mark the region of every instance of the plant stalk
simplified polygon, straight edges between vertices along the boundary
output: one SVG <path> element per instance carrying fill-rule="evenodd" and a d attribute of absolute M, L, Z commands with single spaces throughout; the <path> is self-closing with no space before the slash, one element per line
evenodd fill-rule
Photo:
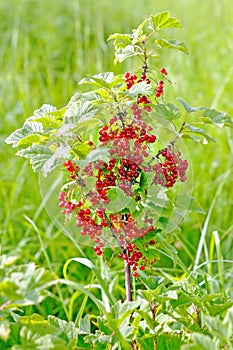
<path fill-rule="evenodd" d="M 125 280 L 126 296 L 126 300 L 128 301 L 132 301 L 132 281 L 130 265 L 129 266 L 128 261 L 125 261 Z"/>

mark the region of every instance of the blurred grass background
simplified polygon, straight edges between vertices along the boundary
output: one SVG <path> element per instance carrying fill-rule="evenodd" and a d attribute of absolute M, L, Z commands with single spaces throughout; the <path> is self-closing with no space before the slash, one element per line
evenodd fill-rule
<path fill-rule="evenodd" d="M 175 29 L 174 37 L 185 42 L 190 52 L 189 56 L 179 52 L 165 51 L 161 58 L 162 65 L 167 67 L 171 77 L 176 83 L 168 94 L 169 101 L 178 104 L 174 97 L 181 97 L 192 106 L 204 105 L 222 110 L 233 116 L 233 70 L 232 66 L 233 52 L 233 3 L 228 0 L 159 0 L 127 0 L 123 1 L 91 0 L 0 0 L 0 92 L 1 138 L 0 189 L 1 202 L 0 225 L 1 253 L 17 252 L 23 261 L 31 260 L 44 263 L 44 248 L 52 262 L 59 269 L 65 260 L 78 254 L 78 250 L 52 223 L 41 206 L 41 198 L 37 174 L 33 173 L 28 163 L 16 157 L 14 152 L 3 140 L 13 131 L 22 125 L 25 119 L 44 103 L 52 104 L 59 108 L 67 104 L 70 98 L 77 90 L 77 83 L 86 73 L 93 74 L 103 71 L 115 70 L 119 73 L 124 71 L 130 66 L 130 62 L 114 67 L 112 43 L 106 41 L 109 35 L 116 32 L 130 32 L 145 18 L 160 11 L 169 10 L 183 25 L 183 30 Z M 205 222 L 206 235 L 208 243 L 214 229 L 218 231 L 221 238 L 222 257 L 232 260 L 233 221 L 233 178 L 232 174 L 233 154 L 232 130 L 210 130 L 216 140 L 215 144 L 203 145 L 187 143 L 190 148 L 194 178 L 194 194 L 209 216 L 189 213 L 182 224 L 182 232 L 177 239 L 181 242 L 180 255 L 188 265 L 195 256 L 202 229 Z M 28 224 L 25 215 L 33 219 L 40 231 L 40 239 L 33 228 Z"/>

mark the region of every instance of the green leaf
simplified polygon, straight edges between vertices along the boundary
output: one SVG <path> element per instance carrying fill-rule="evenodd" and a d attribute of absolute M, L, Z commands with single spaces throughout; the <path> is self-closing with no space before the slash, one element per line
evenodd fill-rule
<path fill-rule="evenodd" d="M 105 162 L 108 162 L 110 159 L 109 149 L 107 148 L 102 148 L 98 149 L 95 149 L 88 154 L 85 160 L 86 164 L 88 164 L 94 162 L 98 160 L 101 160 Z"/>
<path fill-rule="evenodd" d="M 162 334 L 157 337 L 157 350 L 175 350 L 180 349 L 182 343 L 181 336 L 167 333 L 168 334 Z"/>
<path fill-rule="evenodd" d="M 43 323 L 47 325 L 48 323 L 48 321 L 44 319 L 44 317 L 38 314 L 34 313 L 35 314 L 32 314 L 28 316 L 22 316 L 19 318 L 19 322 L 25 324 L 38 324 Z"/>
<path fill-rule="evenodd" d="M 202 214 L 206 214 L 206 212 L 202 207 L 198 201 L 193 197 L 190 197 L 190 203 L 188 209 L 189 211 L 198 213 Z"/>
<path fill-rule="evenodd" d="M 217 346 L 209 336 L 202 334 L 198 333 L 194 333 L 193 336 L 194 340 L 194 344 L 186 345 L 182 346 L 181 349 L 182 350 L 217 350 L 219 349 Z"/>
<path fill-rule="evenodd" d="M 57 110 L 56 107 L 53 106 L 48 104 L 43 104 L 40 108 L 34 111 L 34 116 L 32 118 L 34 117 L 38 118 L 42 117 L 48 113 L 53 112 L 55 112 Z"/>
<path fill-rule="evenodd" d="M 53 115 L 51 115 L 47 114 L 47 115 L 37 118 L 36 119 L 37 122 L 41 123 L 45 129 L 56 128 L 60 126 L 62 121 L 63 120 L 58 120 L 54 119 Z"/>
<path fill-rule="evenodd" d="M 65 113 L 64 118 L 64 123 L 67 124 L 74 124 L 89 120 L 94 117 L 94 116 L 98 110 L 94 105 L 92 101 L 79 101 L 69 105 Z"/>
<path fill-rule="evenodd" d="M 211 316 L 215 316 L 220 315 L 228 309 L 233 305 L 233 302 L 227 302 L 223 304 L 219 304 L 215 303 L 213 305 L 207 304 L 206 303 L 206 307 L 210 315 Z"/>
<path fill-rule="evenodd" d="M 91 331 L 90 315 L 88 313 L 84 318 L 80 319 L 79 324 L 79 330 L 78 328 L 79 333 L 85 334 L 89 334 Z"/>
<path fill-rule="evenodd" d="M 163 281 L 164 283 L 164 277 L 158 276 L 147 276 L 146 278 L 142 276 L 140 276 L 140 279 L 146 286 L 147 287 L 151 290 L 155 290 Z"/>
<path fill-rule="evenodd" d="M 107 192 L 107 196 L 110 202 L 110 203 L 106 205 L 106 208 L 114 212 L 119 212 L 125 208 L 129 205 L 131 201 L 131 197 L 125 195 L 124 191 L 117 187 L 113 188 L 112 188 Z"/>
<path fill-rule="evenodd" d="M 41 123 L 26 121 L 23 126 L 22 128 L 16 130 L 5 139 L 5 142 L 8 144 L 12 144 L 13 149 L 14 148 L 18 147 L 20 140 L 22 143 L 22 140 L 29 136 L 37 134 L 42 134 L 43 132 L 43 128 Z"/>
<path fill-rule="evenodd" d="M 66 111 L 66 107 L 58 110 L 57 111 L 55 107 L 48 105 L 44 105 L 45 107 L 42 106 L 42 108 L 36 111 L 35 110 L 34 116 L 30 117 L 29 120 L 36 122 L 43 124 L 42 125 L 45 129 L 56 128 L 60 126 L 63 120 L 64 115 Z M 46 106 L 50 106 L 51 107 L 46 107 Z"/>
<path fill-rule="evenodd" d="M 6 297 L 10 300 L 14 301 L 19 300 L 22 298 L 23 298 L 23 294 L 18 288 L 17 284 L 13 281 L 6 278 L 5 280 L 0 283 L 0 294 Z"/>
<path fill-rule="evenodd" d="M 131 213 L 134 213 L 136 209 L 137 205 L 137 203 L 134 198 L 131 198 L 131 200 L 127 205 L 127 207 Z"/>
<path fill-rule="evenodd" d="M 9 338 L 11 331 L 10 322 L 8 320 L 4 319 L 0 321 L 0 339 L 1 339 L 6 342 Z"/>
<path fill-rule="evenodd" d="M 46 175 L 53 170 L 56 166 L 62 164 L 63 161 L 69 157 L 70 153 L 70 147 L 65 145 L 65 146 L 62 145 L 55 150 L 53 153 L 47 145 L 37 144 L 35 144 L 25 149 L 23 149 L 17 152 L 17 155 L 26 158 L 30 159 L 30 163 L 32 166 L 34 171 L 38 171 L 41 170 L 44 176 L 48 176 Z"/>
<path fill-rule="evenodd" d="M 59 165 L 61 165 L 64 161 L 65 159 L 69 158 L 70 154 L 70 147 L 66 145 L 62 145 L 58 147 L 53 154 L 43 165 L 41 169 L 43 175 L 45 176 L 53 170 Z"/>
<path fill-rule="evenodd" d="M 164 104 L 160 103 L 154 107 L 157 112 L 158 112 L 160 116 L 168 120 L 171 120 L 179 118 L 181 114 L 180 110 L 172 104 L 170 103 Z"/>
<path fill-rule="evenodd" d="M 133 85 L 128 91 L 128 95 L 134 97 L 135 97 L 140 94 L 145 95 L 149 95 L 154 92 L 154 88 L 150 85 L 152 84 L 148 84 L 144 81 L 138 83 Z"/>
<path fill-rule="evenodd" d="M 19 156 L 30 159 L 30 165 L 31 163 L 34 171 L 38 171 L 42 169 L 43 165 L 50 159 L 53 154 L 49 147 L 46 145 L 35 144 L 25 149 L 19 150 L 16 154 Z"/>
<path fill-rule="evenodd" d="M 95 118 L 91 118 L 91 119 L 80 122 L 74 127 L 73 132 L 80 133 L 82 132 L 86 134 L 88 132 L 94 128 L 101 125 L 102 124 L 101 120 L 99 120 Z"/>
<path fill-rule="evenodd" d="M 175 49 L 184 52 L 184 53 L 188 54 L 188 50 L 184 43 L 174 39 L 167 40 L 163 39 L 159 39 L 155 40 L 156 43 L 159 47 L 164 48 Z"/>
<path fill-rule="evenodd" d="M 172 301 L 170 302 L 173 307 L 173 308 L 177 308 L 178 306 L 185 305 L 187 307 L 193 303 L 194 302 L 193 297 L 194 296 L 189 295 L 182 290 L 181 289 L 178 293 L 178 298 L 174 300 L 170 300 Z"/>
<path fill-rule="evenodd" d="M 233 333 L 233 307 L 230 307 L 232 308 L 228 308 L 230 309 L 228 310 L 223 322 L 224 326 L 227 325 L 227 337 L 230 339 Z"/>
<path fill-rule="evenodd" d="M 63 332 L 64 332 L 67 337 L 69 340 L 76 339 L 78 335 L 78 330 L 73 322 L 68 322 L 57 317 L 50 315 L 48 317 L 49 324 L 52 325 L 56 326 L 58 328 Z"/>
<path fill-rule="evenodd" d="M 149 28 L 153 30 L 153 31 L 157 31 L 162 29 L 169 28 L 173 27 L 182 28 L 181 24 L 180 23 L 175 17 L 171 17 L 169 12 L 167 11 L 163 11 L 165 12 L 162 12 L 150 17 L 149 24 Z"/>
<path fill-rule="evenodd" d="M 185 128 L 187 128 L 189 133 L 190 132 L 191 132 L 198 135 L 201 135 L 204 139 L 203 143 L 207 143 L 207 141 L 210 141 L 215 142 L 214 138 L 206 134 L 206 131 L 204 129 L 197 127 L 194 126 L 189 124 L 185 124 Z"/>
<path fill-rule="evenodd" d="M 68 350 L 64 340 L 60 338 L 57 334 L 45 334 L 41 335 L 32 330 L 26 326 L 24 326 L 20 331 L 20 339 L 21 345 L 14 345 L 11 350 L 24 350 L 28 349 L 33 350 Z"/>
<path fill-rule="evenodd" d="M 92 151 L 92 147 L 90 145 L 82 143 L 83 144 L 77 143 L 79 144 L 75 144 L 72 149 L 80 158 L 84 158 L 90 151 L 91 149 Z"/>
<path fill-rule="evenodd" d="M 115 51 L 116 50 L 126 47 L 126 46 L 131 44 L 132 42 L 133 36 L 132 34 L 128 34 L 114 33 L 108 37 L 108 40 L 114 40 Z"/>
<path fill-rule="evenodd" d="M 145 38 L 143 38 L 143 34 L 145 35 L 143 31 L 143 30 L 145 26 L 149 21 L 150 18 L 148 18 L 144 20 L 137 28 L 132 30 L 133 34 L 133 42 L 134 44 L 139 41 L 137 40 L 139 39 L 141 40 Z"/>
<path fill-rule="evenodd" d="M 148 201 L 152 202 L 154 204 L 159 207 L 161 207 L 163 208 L 167 206 L 166 203 L 169 200 L 165 192 L 166 192 L 166 189 L 162 188 L 158 185 L 151 185 L 148 191 Z"/>
<path fill-rule="evenodd" d="M 228 325 L 226 324 L 222 324 L 224 323 L 215 317 L 205 316 L 204 317 L 204 322 L 214 336 L 215 335 L 218 339 L 219 337 L 222 341 L 226 341 L 229 335 L 228 332 Z"/>
<path fill-rule="evenodd" d="M 0 269 L 5 269 L 5 268 L 13 265 L 19 258 L 19 257 L 12 255 L 6 255 L 4 254 L 0 256 Z"/>
<path fill-rule="evenodd" d="M 19 141 L 17 145 L 17 147 L 22 146 L 28 146 L 34 144 L 32 143 L 37 143 L 41 141 L 41 136 L 37 134 L 32 134 L 30 135 L 29 135 L 25 137 L 20 140 Z"/>
<path fill-rule="evenodd" d="M 198 107 L 195 107 L 195 108 L 188 105 L 188 103 L 187 103 L 182 99 L 177 97 L 177 100 L 182 104 L 185 109 L 187 113 L 195 112 L 201 110 L 205 110 L 206 108 L 202 106 Z"/>
<path fill-rule="evenodd" d="M 100 100 L 100 96 L 98 92 L 96 91 L 88 91 L 84 93 L 80 93 L 80 92 L 74 94 L 70 99 L 68 106 L 72 104 L 82 100 L 85 101 L 95 101 Z"/>
<path fill-rule="evenodd" d="M 139 185 L 140 191 L 145 191 L 146 188 L 147 190 L 148 184 L 148 180 L 146 175 L 145 172 L 141 171 L 140 176 L 140 180 Z"/>
<path fill-rule="evenodd" d="M 19 305 L 33 305 L 42 301 L 45 296 L 43 292 L 47 285 L 55 276 L 43 268 L 36 268 L 34 263 L 30 263 L 25 265 L 19 266 L 14 270 L 12 270 L 9 274 L 0 284 L 0 293 L 10 300 L 15 302 Z M 5 307 L 9 308 L 13 306 L 10 304 Z"/>
<path fill-rule="evenodd" d="M 88 84 L 93 85 L 99 87 L 103 87 L 109 89 L 110 89 L 110 84 L 112 81 L 114 77 L 114 73 L 112 72 L 103 72 L 90 77 L 91 78 L 85 78 L 80 81 L 79 84 Z"/>
<path fill-rule="evenodd" d="M 216 125 L 221 128 L 224 126 L 231 127 L 233 127 L 233 122 L 231 118 L 225 113 L 224 112 L 220 112 L 214 109 L 211 109 L 205 108 L 204 112 L 202 114 L 202 120 L 206 123 L 211 123 Z"/>
<path fill-rule="evenodd" d="M 115 50 L 115 55 L 116 59 L 114 61 L 115 65 L 118 62 L 122 62 L 126 59 L 130 57 L 136 56 L 143 55 L 143 52 L 139 46 L 129 45 L 125 46 L 127 47 L 121 48 L 119 48 L 116 52 Z"/>
<path fill-rule="evenodd" d="M 140 349 L 146 350 L 150 350 L 154 349 L 155 337 L 154 335 L 146 334 L 144 336 L 139 338 L 140 339 L 137 339 L 139 346 L 140 344 Z"/>

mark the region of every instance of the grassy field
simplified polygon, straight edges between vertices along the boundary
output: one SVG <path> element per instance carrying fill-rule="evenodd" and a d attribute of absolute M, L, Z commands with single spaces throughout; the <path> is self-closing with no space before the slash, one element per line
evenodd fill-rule
<path fill-rule="evenodd" d="M 145 18 L 160 11 L 168 10 L 179 19 L 183 26 L 182 30 L 177 29 L 176 37 L 185 42 L 189 50 L 189 55 L 168 51 L 162 55 L 161 60 L 175 82 L 167 97 L 175 104 L 177 95 L 193 106 L 205 105 L 224 111 L 233 117 L 232 53 L 233 47 L 233 4 L 228 0 L 188 0 L 171 1 L 130 0 L 112 2 L 105 0 L 20 0 L 0 1 L 0 33 L 0 94 L 1 136 L 0 191 L 1 201 L 0 224 L 0 245 L 2 254 L 16 254 L 22 262 L 34 262 L 62 275 L 62 268 L 67 259 L 83 254 L 79 247 L 67 238 L 51 221 L 42 205 L 38 175 L 33 173 L 28 163 L 14 156 L 15 152 L 3 141 L 11 132 L 22 125 L 25 119 L 45 102 L 60 107 L 65 106 L 71 97 L 78 89 L 77 83 L 84 75 L 113 70 L 120 73 L 126 71 L 128 63 L 113 67 L 113 47 L 107 40 L 109 35 L 116 32 L 128 32 Z M 182 224 L 182 232 L 177 235 L 180 258 L 189 266 L 197 265 L 207 260 L 221 257 L 226 260 L 232 260 L 233 226 L 233 137 L 232 130 L 214 129 L 211 132 L 217 142 L 207 145 L 187 144 L 192 162 L 193 176 L 193 193 L 206 212 L 206 215 L 188 213 Z M 70 312 L 70 320 L 74 317 L 71 310 L 67 310 L 63 301 L 58 296 L 53 298 L 53 305 L 48 312 L 61 316 Z M 232 262 L 225 262 L 223 266 L 224 287 L 231 293 L 233 284 L 229 278 L 233 271 Z M 85 283 L 83 273 L 88 275 L 88 268 L 84 267 L 79 277 L 73 266 L 71 273 L 74 278 Z M 213 264 L 211 272 L 218 277 L 219 271 L 217 264 Z M 81 247 L 91 259 L 93 255 L 88 249 Z M 171 268 L 168 261 L 166 268 L 172 274 L 177 274 Z M 219 244 L 212 232 L 217 231 L 220 238 Z M 122 291 L 119 284 L 116 294 L 120 295 Z M 204 238 L 203 250 L 200 237 Z M 64 300 L 70 293 L 64 292 Z M 43 304 L 39 308 L 43 315 Z"/>

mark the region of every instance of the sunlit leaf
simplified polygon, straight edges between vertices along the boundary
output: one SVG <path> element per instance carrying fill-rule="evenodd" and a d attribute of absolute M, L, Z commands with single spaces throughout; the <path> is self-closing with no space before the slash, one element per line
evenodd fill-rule
<path fill-rule="evenodd" d="M 128 34 L 114 33 L 108 37 L 108 40 L 114 40 L 115 51 L 116 50 L 118 50 L 127 46 L 128 44 L 129 46 L 132 42 L 133 36 L 132 34 Z"/>
<path fill-rule="evenodd" d="M 165 12 L 162 12 L 150 17 L 149 24 L 150 29 L 155 30 L 157 31 L 162 29 L 169 28 L 173 27 L 182 28 L 182 27 L 180 23 L 175 17 L 171 17 L 169 12 L 167 11 L 163 11 Z"/>
<path fill-rule="evenodd" d="M 112 188 L 108 191 L 107 196 L 110 201 L 110 203 L 106 205 L 106 208 L 109 209 L 114 212 L 118 212 L 122 210 L 128 206 L 128 203 L 129 205 L 131 201 L 131 197 L 125 195 L 124 191 L 123 191 L 119 188 L 115 187 L 117 188 Z"/>
<path fill-rule="evenodd" d="M 139 94 L 146 95 L 153 93 L 154 91 L 153 86 L 152 88 L 151 84 L 148 84 L 144 81 L 143 81 L 133 85 L 132 86 L 128 91 L 129 96 L 135 97 L 136 96 Z"/>
<path fill-rule="evenodd" d="M 56 166 L 61 165 L 64 161 L 65 159 L 69 158 L 70 154 L 70 147 L 66 145 L 60 145 L 52 155 L 51 157 L 47 159 L 47 160 L 42 166 L 41 170 L 43 175 L 45 176 L 53 170 L 54 170 Z"/>
<path fill-rule="evenodd" d="M 194 344 L 184 345 L 181 348 L 181 350 L 217 350 L 219 349 L 213 340 L 207 335 L 202 334 L 198 333 L 194 333 L 193 336 L 194 340 Z"/>
<path fill-rule="evenodd" d="M 184 129 L 185 133 L 187 128 L 189 133 L 190 132 L 194 134 L 201 135 L 205 141 L 203 142 L 206 143 L 211 142 L 215 142 L 215 139 L 207 134 L 205 130 L 199 127 L 193 126 L 195 125 L 188 124 L 186 123 L 184 127 Z"/>
<path fill-rule="evenodd" d="M 34 111 L 34 117 L 38 118 L 42 117 L 48 113 L 53 112 L 54 112 L 58 109 L 57 108 L 51 105 L 47 104 L 43 104 L 40 108 Z"/>
<path fill-rule="evenodd" d="M 182 99 L 177 97 L 177 100 L 182 104 L 185 109 L 187 113 L 195 112 L 201 110 L 205 110 L 206 108 L 202 106 L 198 107 L 192 107 L 186 102 Z"/>
<path fill-rule="evenodd" d="M 202 120 L 206 123 L 211 123 L 216 125 L 221 128 L 224 126 L 233 127 L 233 122 L 231 118 L 224 112 L 220 112 L 214 109 L 211 109 L 205 108 L 203 113 L 202 114 Z"/>
<path fill-rule="evenodd" d="M 73 146 L 72 150 L 81 158 L 83 158 L 89 153 L 92 148 L 92 147 L 87 144 L 82 143 L 78 143 L 78 144 Z"/>
<path fill-rule="evenodd" d="M 160 47 L 163 48 L 175 49 L 183 52 L 187 54 L 188 52 L 188 50 L 184 43 L 174 39 L 167 40 L 163 39 L 158 39 L 154 42 Z"/>
<path fill-rule="evenodd" d="M 90 77 L 91 78 L 85 78 L 80 81 L 79 84 L 89 84 L 94 85 L 98 87 L 104 87 L 109 89 L 110 88 L 110 84 L 112 81 L 114 77 L 114 73 L 112 72 L 103 72 Z"/>
<path fill-rule="evenodd" d="M 1 319 L 0 326 L 0 339 L 1 339 L 6 342 L 9 338 L 11 332 L 11 328 L 10 323 L 8 320 L 4 319 L 2 321 Z"/>
<path fill-rule="evenodd" d="M 29 136 L 40 134 L 44 133 L 43 132 L 43 128 L 41 123 L 26 121 L 23 126 L 22 128 L 16 130 L 5 139 L 5 142 L 8 144 L 12 144 L 13 149 L 14 148 L 18 147 L 20 142 L 22 143 L 24 141 L 21 141 Z M 28 144 L 30 139 L 26 139 L 29 140 L 24 144 Z M 35 136 L 36 139 L 39 136 Z M 34 137 L 31 137 L 31 141 L 33 138 Z"/>
<path fill-rule="evenodd" d="M 73 339 L 77 338 L 78 334 L 78 330 L 73 322 L 68 322 L 57 317 L 50 315 L 48 317 L 49 324 L 57 326 L 62 332 L 64 332 L 68 339 Z"/>
<path fill-rule="evenodd" d="M 80 319 L 79 324 L 79 334 L 81 331 L 81 335 L 83 332 L 85 335 L 85 333 L 87 334 L 91 332 L 91 329 L 90 316 L 88 313 L 84 318 Z"/>
<path fill-rule="evenodd" d="M 34 143 L 40 142 L 41 138 L 41 136 L 37 134 L 32 134 L 30 135 L 29 135 L 19 140 L 18 145 L 17 143 L 17 147 L 22 146 L 28 146 Z"/>
<path fill-rule="evenodd" d="M 179 118 L 181 114 L 180 110 L 171 103 L 167 103 L 167 104 L 160 103 L 160 104 L 155 105 L 154 109 L 158 112 L 161 117 L 167 119 L 167 120 L 171 120 Z"/>
<path fill-rule="evenodd" d="M 43 165 L 52 157 L 53 153 L 47 145 L 35 144 L 25 149 L 19 150 L 17 153 L 18 156 L 30 159 L 30 163 L 32 166 L 34 171 L 38 171 L 42 169 Z"/>
<path fill-rule="evenodd" d="M 110 156 L 109 151 L 107 148 L 103 148 L 99 149 L 96 149 L 92 151 L 88 154 L 86 158 L 86 162 L 91 163 L 89 162 L 94 162 L 98 160 L 101 160 L 106 162 L 110 160 Z"/>
<path fill-rule="evenodd" d="M 82 122 L 90 119 L 95 115 L 98 110 L 91 101 L 78 101 L 78 102 L 70 104 L 65 113 L 64 118 L 64 123 L 67 124 L 73 124 Z"/>
<path fill-rule="evenodd" d="M 114 63 L 119 62 L 121 63 L 126 59 L 130 57 L 141 55 L 143 55 L 143 51 L 137 46 L 131 45 L 127 45 L 127 46 L 123 48 L 119 48 L 115 53 L 115 55 L 116 59 L 115 59 Z"/>

